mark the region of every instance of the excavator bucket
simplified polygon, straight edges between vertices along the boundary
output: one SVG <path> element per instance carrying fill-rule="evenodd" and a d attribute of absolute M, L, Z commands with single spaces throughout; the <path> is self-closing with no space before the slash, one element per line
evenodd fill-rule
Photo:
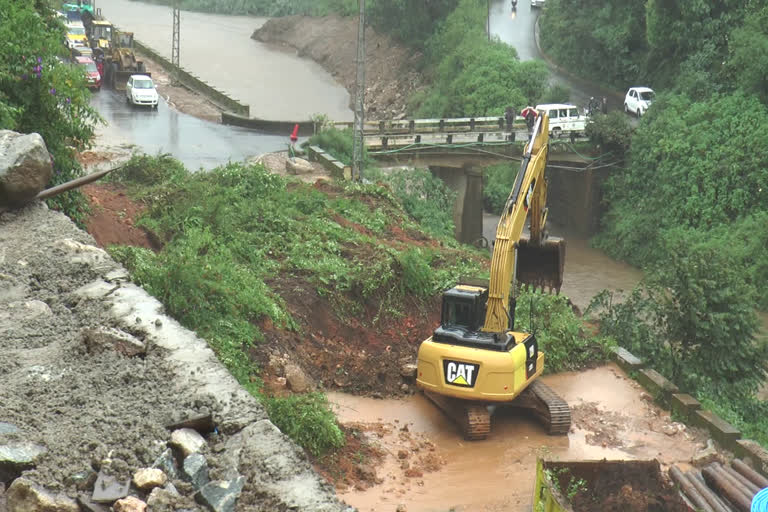
<path fill-rule="evenodd" d="M 565 240 L 557 237 L 548 237 L 542 244 L 536 244 L 524 236 L 519 240 L 517 254 L 517 279 L 519 283 L 559 293 L 563 280 L 565 256 Z"/>

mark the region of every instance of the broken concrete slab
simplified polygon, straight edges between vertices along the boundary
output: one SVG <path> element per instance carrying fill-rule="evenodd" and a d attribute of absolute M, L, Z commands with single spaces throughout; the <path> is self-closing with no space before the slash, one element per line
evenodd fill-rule
<path fill-rule="evenodd" d="M 613 349 L 613 359 L 624 371 L 629 372 L 641 369 L 644 365 L 643 361 L 622 347 L 617 347 Z"/>
<path fill-rule="evenodd" d="M 242 490 L 245 482 L 244 478 L 241 476 L 235 479 L 226 481 L 217 481 L 211 482 L 201 488 L 195 496 L 196 500 L 205 505 L 213 512 L 234 512 L 236 501 Z"/>
<path fill-rule="evenodd" d="M 100 503 L 112 503 L 119 499 L 126 497 L 128 495 L 130 487 L 130 479 L 124 481 L 120 481 L 116 478 L 110 475 L 100 472 L 95 483 L 91 500 Z"/>
<path fill-rule="evenodd" d="M 652 369 L 642 369 L 637 372 L 637 381 L 644 387 L 657 399 L 669 400 L 672 394 L 679 393 L 679 388 L 673 383 L 664 377 L 656 371 Z"/>
<path fill-rule="evenodd" d="M 193 484 L 196 489 L 199 489 L 209 483 L 209 477 L 206 457 L 199 453 L 195 453 L 188 456 L 184 459 L 182 470 L 183 475 L 187 480 Z"/>
<path fill-rule="evenodd" d="M 108 351 L 114 351 L 128 357 L 140 356 L 146 354 L 147 348 L 145 342 L 126 332 L 119 329 L 107 327 L 92 328 L 84 329 L 82 333 L 83 340 L 90 354 L 98 354 Z"/>
<path fill-rule="evenodd" d="M 0 482 L 9 483 L 13 480 L 21 475 L 23 471 L 33 468 L 39 456 L 46 451 L 45 447 L 26 441 L 10 441 L 0 444 Z"/>
<path fill-rule="evenodd" d="M 193 453 L 200 452 L 207 444 L 206 440 L 195 430 L 187 428 L 183 428 L 173 432 L 171 435 L 171 439 L 170 444 L 181 451 L 184 457 L 186 457 Z"/>
<path fill-rule="evenodd" d="M 732 450 L 736 440 L 741 439 L 741 432 L 736 428 L 712 412 L 707 410 L 696 410 L 691 417 L 692 421 L 697 425 L 708 430 L 715 440 L 728 449 Z"/>
<path fill-rule="evenodd" d="M 23 477 L 14 480 L 8 489 L 6 495 L 8 512 L 80 512 L 80 508 L 76 501 L 63 494 L 54 494 Z"/>

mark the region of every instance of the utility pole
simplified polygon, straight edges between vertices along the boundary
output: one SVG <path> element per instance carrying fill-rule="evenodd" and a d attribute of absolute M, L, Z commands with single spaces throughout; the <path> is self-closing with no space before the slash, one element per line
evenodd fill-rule
<path fill-rule="evenodd" d="M 355 95 L 354 127 L 353 160 L 352 176 L 353 180 L 362 180 L 363 168 L 362 164 L 364 144 L 363 130 L 364 120 L 365 67 L 365 0 L 358 0 L 359 4 L 359 19 L 357 45 L 357 54 L 356 63 L 357 69 Z"/>
<path fill-rule="evenodd" d="M 173 25 L 172 48 L 172 56 L 171 61 L 174 66 L 178 69 L 180 65 L 180 13 L 178 0 L 175 0 L 173 7 Z M 173 77 L 174 83 L 178 81 L 177 73 L 174 70 Z"/>
<path fill-rule="evenodd" d="M 487 0 L 487 34 L 489 42 L 491 40 L 490 23 L 490 0 Z"/>

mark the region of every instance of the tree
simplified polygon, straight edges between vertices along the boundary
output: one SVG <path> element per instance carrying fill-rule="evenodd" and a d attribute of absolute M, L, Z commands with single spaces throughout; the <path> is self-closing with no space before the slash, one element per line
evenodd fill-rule
<path fill-rule="evenodd" d="M 747 17 L 743 26 L 733 30 L 729 43 L 730 57 L 727 66 L 728 74 L 743 91 L 757 95 L 764 104 L 768 104 L 768 6 Z"/>
<path fill-rule="evenodd" d="M 52 10 L 41 2 L 34 4 L 12 0 L 0 0 L 0 39 L 4 48 L 0 55 L 0 128 L 27 133 L 37 132 L 42 136 L 54 160 L 54 174 L 50 186 L 62 183 L 79 175 L 82 170 L 74 158 L 75 152 L 87 148 L 93 135 L 94 123 L 100 118 L 90 106 L 83 70 L 63 62 L 61 58 L 66 51 L 63 45 L 64 29 Z M 85 211 L 85 200 L 79 192 L 71 192 L 53 199 L 49 202 L 78 221 Z"/>

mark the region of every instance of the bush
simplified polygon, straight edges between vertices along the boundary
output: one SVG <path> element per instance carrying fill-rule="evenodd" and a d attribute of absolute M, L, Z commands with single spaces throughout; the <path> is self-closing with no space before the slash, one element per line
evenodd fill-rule
<path fill-rule="evenodd" d="M 590 138 L 590 142 L 596 146 L 600 147 L 603 152 L 610 152 L 623 161 L 624 155 L 628 150 L 631 143 L 632 129 L 626 115 L 619 111 L 612 111 L 606 115 L 600 114 L 593 115 L 586 127 L 586 134 Z"/>
<path fill-rule="evenodd" d="M 512 190 L 516 176 L 519 171 L 519 166 L 511 162 L 509 163 L 499 164 L 487 167 L 484 171 L 484 186 L 483 190 L 484 204 L 485 211 L 500 215 L 505 204 Z"/>
<path fill-rule="evenodd" d="M 265 405 L 271 421 L 284 433 L 315 456 L 321 456 L 330 450 L 342 447 L 345 441 L 344 436 L 336 421 L 335 416 L 331 410 L 326 396 L 320 393 L 310 393 L 303 395 L 294 395 L 287 397 L 274 397 L 265 399 Z"/>

